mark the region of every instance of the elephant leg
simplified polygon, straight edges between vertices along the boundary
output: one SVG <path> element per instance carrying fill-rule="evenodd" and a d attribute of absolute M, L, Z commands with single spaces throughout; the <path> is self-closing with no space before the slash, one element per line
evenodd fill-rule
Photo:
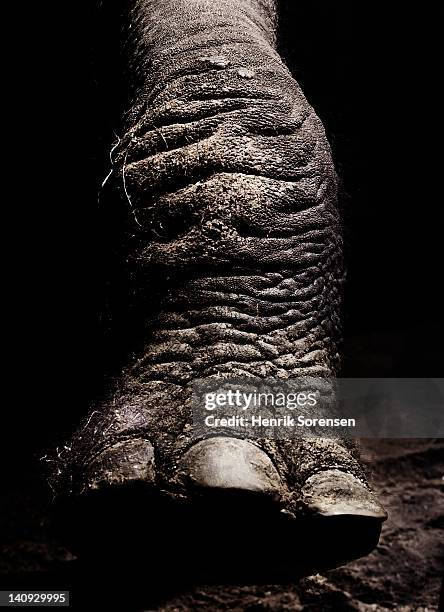
<path fill-rule="evenodd" d="M 137 534 L 147 525 L 170 520 L 178 507 L 183 521 L 211 501 L 213 512 L 236 513 L 241 507 L 251 509 L 251 516 L 264 516 L 286 538 L 304 523 L 309 534 L 322 533 L 324 558 L 332 564 L 367 553 L 377 542 L 385 513 L 371 492 L 355 453 L 342 441 L 322 439 L 295 441 L 255 441 L 219 436 L 192 441 L 191 388 L 196 379 L 225 376 L 292 379 L 300 376 L 331 377 L 337 373 L 340 301 L 342 277 L 341 224 L 336 201 L 337 180 L 323 126 L 275 49 L 275 0 L 133 0 L 130 15 L 128 71 L 134 88 L 134 101 L 125 116 L 125 132 L 113 154 L 114 165 L 107 187 L 112 199 L 128 216 L 124 240 L 128 271 L 140 313 L 145 312 L 143 346 L 129 362 L 106 398 L 95 406 L 63 455 L 58 482 L 61 497 L 71 500 L 93 500 L 99 493 L 107 496 L 107 514 L 120 501 L 119 509 L 137 506 Z M 97 528 L 105 514 L 95 514 L 87 503 L 89 521 Z"/>

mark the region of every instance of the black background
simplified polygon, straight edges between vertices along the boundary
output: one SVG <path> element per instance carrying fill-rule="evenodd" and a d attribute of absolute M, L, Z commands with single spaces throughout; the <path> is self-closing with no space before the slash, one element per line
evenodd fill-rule
<path fill-rule="evenodd" d="M 64 439 L 87 409 L 116 353 L 103 315 L 104 273 L 107 259 L 102 240 L 102 219 L 97 203 L 98 186 L 108 170 L 108 154 L 122 101 L 122 85 L 118 56 L 118 27 L 94 9 L 92 1 L 28 7 L 21 5 L 22 14 L 4 25 L 5 34 L 12 34 L 13 43 L 7 58 L 13 74 L 13 84 L 4 96 L 12 100 L 12 108 L 3 118 L 4 131 L 11 130 L 11 145 L 3 145 L 9 165 L 3 184 L 5 305 L 13 307 L 3 322 L 13 341 L 3 347 L 8 370 L 4 385 L 1 470 L 4 478 L 15 478 L 48 447 Z M 440 16 L 423 3 L 415 9 L 376 2 L 287 2 L 281 13 L 281 48 L 287 62 L 326 126 L 342 184 L 342 204 L 345 222 L 348 274 L 344 318 L 344 376 L 440 376 L 443 370 L 441 333 L 442 287 L 442 181 L 440 77 L 437 30 Z"/>

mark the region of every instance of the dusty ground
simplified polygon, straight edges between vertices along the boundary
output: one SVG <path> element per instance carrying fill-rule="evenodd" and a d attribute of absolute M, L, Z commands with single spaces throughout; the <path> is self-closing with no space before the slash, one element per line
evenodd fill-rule
<path fill-rule="evenodd" d="M 371 611 L 398 610 L 402 612 L 424 612 L 438 609 L 439 592 L 444 568 L 444 440 L 372 440 L 363 444 L 364 457 L 371 466 L 375 485 L 389 513 L 378 548 L 368 557 L 327 573 L 307 578 L 292 586 L 200 587 L 177 593 L 170 592 L 155 600 L 149 597 L 140 609 L 170 612 L 194 610 L 273 611 L 322 611 L 337 610 L 366 612 Z M 75 560 L 51 537 L 44 488 L 32 472 L 32 465 L 22 478 L 9 483 L 3 496 L 0 535 L 0 588 L 71 588 L 79 608 L 85 609 L 84 594 L 76 596 L 76 584 L 83 584 Z M 111 599 L 106 605 L 106 610 L 113 607 Z M 89 573 L 89 578 L 94 584 L 94 577 Z"/>

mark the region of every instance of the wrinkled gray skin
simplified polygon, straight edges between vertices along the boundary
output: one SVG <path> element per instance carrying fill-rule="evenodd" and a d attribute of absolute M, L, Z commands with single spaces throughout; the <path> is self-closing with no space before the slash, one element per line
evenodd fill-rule
<path fill-rule="evenodd" d="M 134 102 L 125 116 L 125 133 L 112 153 L 113 169 L 107 186 L 130 213 L 131 225 L 126 245 L 130 272 L 142 304 L 147 303 L 145 348 L 127 366 L 109 395 L 85 420 L 63 457 L 59 486 L 62 492 L 80 495 L 101 487 L 139 480 L 186 499 L 193 484 L 218 487 L 217 454 L 231 454 L 226 441 L 202 452 L 191 447 L 190 393 L 193 379 L 219 375 L 293 378 L 301 375 L 327 377 L 337 374 L 340 300 L 343 275 L 341 257 L 341 224 L 337 207 L 337 180 L 323 126 L 275 49 L 275 0 L 136 0 L 131 13 L 132 58 L 128 68 L 138 86 Z M 244 442 L 236 449 L 248 463 L 250 450 L 265 466 L 251 487 L 276 492 L 279 506 L 295 516 L 307 507 L 307 480 L 314 475 L 355 475 L 356 496 L 366 497 L 368 489 L 359 462 L 345 443 L 320 439 L 302 442 Z M 358 509 L 368 504 L 370 515 L 384 517 L 380 508 L 371 497 L 357 502 Z"/>

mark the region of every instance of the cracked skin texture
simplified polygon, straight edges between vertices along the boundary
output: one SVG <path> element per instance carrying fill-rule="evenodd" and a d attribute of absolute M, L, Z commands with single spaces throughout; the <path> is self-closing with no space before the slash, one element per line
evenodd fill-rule
<path fill-rule="evenodd" d="M 216 11 L 212 2 L 195 0 L 134 1 L 129 16 L 129 70 L 134 88 L 133 102 L 124 119 L 124 134 L 113 152 L 113 168 L 106 189 L 128 213 L 125 243 L 128 274 L 139 310 L 146 310 L 142 349 L 134 355 L 104 400 L 95 406 L 62 456 L 58 485 L 61 492 L 80 493 L 99 485 L 91 474 L 106 457 L 109 485 L 117 482 L 139 450 L 154 471 L 149 473 L 160 489 L 187 495 L 176 465 L 191 441 L 190 387 L 194 379 L 219 376 L 293 378 L 299 376 L 333 377 L 338 369 L 339 316 L 342 278 L 341 225 L 336 202 L 337 180 L 323 126 L 275 50 L 275 6 L 271 0 L 218 0 Z M 257 442 L 271 458 L 290 492 L 285 501 L 289 509 L 296 507 L 298 493 L 308 477 L 319 471 L 338 468 L 366 480 L 353 450 L 346 443 L 321 438 L 313 441 Z M 149 439 L 154 448 L 153 457 L 142 442 Z"/>

